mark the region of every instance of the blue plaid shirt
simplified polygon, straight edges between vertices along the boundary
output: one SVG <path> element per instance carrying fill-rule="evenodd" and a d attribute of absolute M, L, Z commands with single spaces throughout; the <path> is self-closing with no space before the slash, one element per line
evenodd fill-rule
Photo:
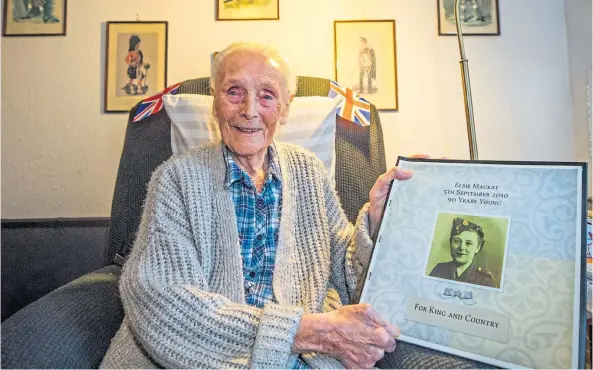
<path fill-rule="evenodd" d="M 234 203 L 243 264 L 245 296 L 247 303 L 262 308 L 266 302 L 275 302 L 272 286 L 274 264 L 280 224 L 282 183 L 280 169 L 275 148 L 271 145 L 268 151 L 269 167 L 262 192 L 258 194 L 255 186 L 249 176 L 236 164 L 231 153 L 225 145 L 223 151 L 227 166 L 226 187 L 230 189 Z"/>
<path fill-rule="evenodd" d="M 243 264 L 244 287 L 246 303 L 262 308 L 269 302 L 276 303 L 272 287 L 273 275 L 280 223 L 282 198 L 282 181 L 276 148 L 272 144 L 268 150 L 269 166 L 262 192 L 258 194 L 255 186 L 248 175 L 236 164 L 231 153 L 225 145 L 223 149 L 223 153 L 227 166 L 225 185 L 231 192 L 234 204 Z M 292 368 L 299 369 L 306 369 L 310 368 L 299 357 Z"/>

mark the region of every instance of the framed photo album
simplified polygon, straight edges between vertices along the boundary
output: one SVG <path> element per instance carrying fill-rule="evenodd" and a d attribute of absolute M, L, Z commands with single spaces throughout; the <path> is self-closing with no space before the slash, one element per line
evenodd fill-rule
<path fill-rule="evenodd" d="M 499 7 L 498 0 L 461 0 L 459 3 L 459 14 L 463 35 L 497 36 L 500 35 Z M 442 36 L 452 36 L 457 34 L 455 15 L 455 0 L 437 0 L 438 28 L 438 34 Z"/>
<path fill-rule="evenodd" d="M 335 64 L 335 80 L 339 85 L 350 89 L 374 105 L 377 110 L 398 110 L 398 102 L 395 20 L 347 20 L 334 22 Z"/>
<path fill-rule="evenodd" d="M 3 8 L 3 36 L 62 36 L 66 35 L 67 8 L 67 0 L 5 0 Z"/>
<path fill-rule="evenodd" d="M 215 0 L 217 5 L 216 10 L 217 15 L 216 19 L 219 21 L 244 20 L 279 20 L 279 0 Z"/>
<path fill-rule="evenodd" d="M 377 235 L 371 261 L 367 270 L 359 302 L 372 304 L 388 321 L 397 324 L 401 330 L 400 340 L 505 368 L 584 368 L 586 310 L 585 306 L 587 175 L 586 163 L 466 161 L 413 159 L 399 157 L 397 166 L 414 172 L 412 179 L 392 183 Z"/>
<path fill-rule="evenodd" d="M 163 21 L 155 22 L 116 22 L 107 22 L 105 63 L 105 81 L 104 112 L 127 112 L 142 99 L 149 97 L 163 90 L 167 85 L 167 53 L 168 23 Z"/>

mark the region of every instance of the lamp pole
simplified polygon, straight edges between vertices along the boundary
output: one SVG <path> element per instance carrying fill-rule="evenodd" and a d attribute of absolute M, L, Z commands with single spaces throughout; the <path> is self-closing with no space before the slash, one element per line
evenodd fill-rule
<path fill-rule="evenodd" d="M 465 52 L 464 48 L 460 17 L 459 16 L 459 6 L 460 0 L 455 0 L 455 16 L 459 48 L 461 60 L 460 63 L 463 88 L 466 120 L 470 155 L 471 160 L 478 160 L 478 153 L 475 129 L 475 123 L 474 119 L 472 98 L 468 65 L 468 61 L 465 56 Z"/>

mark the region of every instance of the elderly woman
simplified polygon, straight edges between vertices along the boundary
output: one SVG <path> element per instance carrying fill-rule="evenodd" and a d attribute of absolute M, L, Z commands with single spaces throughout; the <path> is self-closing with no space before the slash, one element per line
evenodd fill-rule
<path fill-rule="evenodd" d="M 183 156 L 172 158 L 157 169 L 150 182 L 142 219 L 131 255 L 123 269 L 120 286 L 125 318 L 102 363 L 102 367 L 247 368 L 367 368 L 394 349 L 399 330 L 387 322 L 370 306 L 365 304 L 347 305 L 355 293 L 370 258 L 372 243 L 370 236 L 379 222 L 391 180 L 409 178 L 411 173 L 393 168 L 379 178 L 370 193 L 370 202 L 361 210 L 355 227 L 349 223 L 321 162 L 310 153 L 297 147 L 272 141 L 277 125 L 286 121 L 296 84 L 285 61 L 273 50 L 255 45 L 233 44 L 217 56 L 212 74 L 213 114 L 218 121 L 223 143 L 199 148 Z"/>

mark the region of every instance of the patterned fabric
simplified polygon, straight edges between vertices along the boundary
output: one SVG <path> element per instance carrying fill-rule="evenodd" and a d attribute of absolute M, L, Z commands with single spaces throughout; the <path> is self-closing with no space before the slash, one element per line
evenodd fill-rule
<path fill-rule="evenodd" d="M 330 80 L 330 87 L 328 96 L 333 98 L 334 97 L 340 95 L 345 98 L 338 107 L 336 113 L 340 117 L 364 127 L 365 126 L 369 126 L 371 121 L 371 104 L 365 99 L 356 94 L 349 88 L 344 89 L 335 82 Z"/>
<path fill-rule="evenodd" d="M 282 199 L 281 193 L 282 185 L 280 168 L 276 148 L 272 145 L 268 150 L 269 168 L 262 192 L 259 194 L 250 178 L 236 163 L 227 147 L 223 147 L 223 152 L 227 167 L 225 186 L 231 191 L 234 204 L 242 256 L 246 303 L 262 308 L 268 302 L 276 303 L 274 297 L 272 283 L 276 249 L 280 224 L 281 207 Z M 292 369 L 309 369 L 308 365 L 298 357 L 293 365 Z"/>
<path fill-rule="evenodd" d="M 335 160 L 336 108 L 344 99 L 340 96 L 333 98 L 313 96 L 314 97 L 297 97 L 293 99 L 286 124 L 278 125 L 275 133 L 274 140 L 300 145 L 314 153 L 324 163 L 333 184 L 335 176 Z M 178 93 L 174 95 L 166 95 L 162 98 L 164 109 L 171 120 L 171 147 L 174 155 L 182 154 L 197 147 L 214 142 L 219 142 L 221 138 L 217 121 L 212 116 L 213 97 L 204 95 Z"/>
<path fill-rule="evenodd" d="M 223 152 L 227 167 L 225 187 L 230 190 L 234 204 L 242 256 L 246 303 L 261 308 L 268 302 L 275 302 L 272 285 L 276 248 L 278 240 L 278 231 L 280 226 L 281 196 L 282 183 L 279 165 L 277 161 L 277 153 L 273 145 L 268 149 L 269 168 L 262 192 L 258 193 L 256 188 L 249 176 L 238 166 L 228 148 L 223 146 Z"/>
<path fill-rule="evenodd" d="M 163 103 L 162 98 L 164 95 L 171 94 L 173 95 L 177 93 L 178 89 L 182 83 L 181 82 L 165 88 L 162 92 L 155 95 L 145 99 L 141 101 L 140 106 L 139 106 L 133 119 L 133 122 L 138 122 L 159 112 L 163 107 Z"/>

